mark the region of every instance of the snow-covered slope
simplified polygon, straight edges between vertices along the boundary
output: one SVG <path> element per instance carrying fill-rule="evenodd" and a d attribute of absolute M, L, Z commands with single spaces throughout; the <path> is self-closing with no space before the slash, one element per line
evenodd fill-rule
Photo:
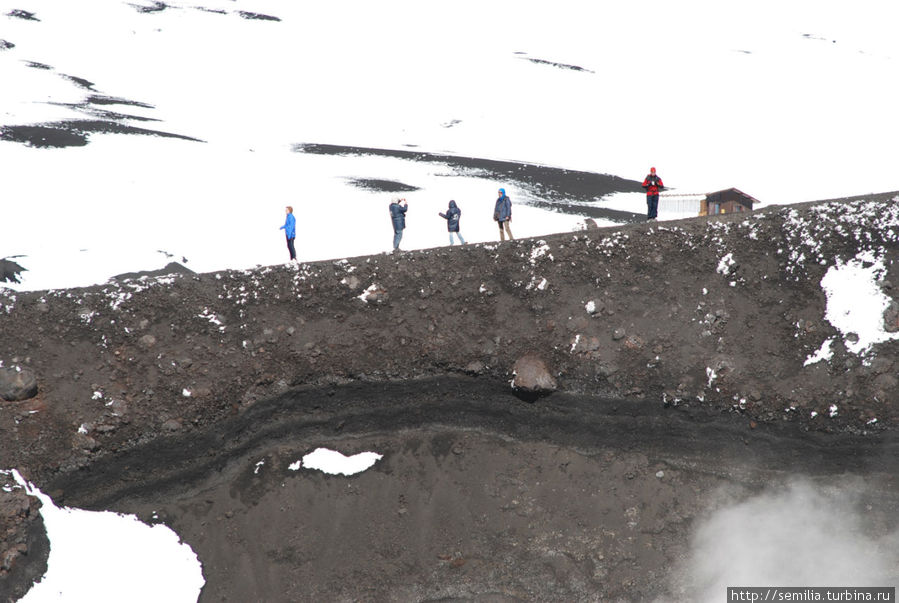
<path fill-rule="evenodd" d="M 576 229 L 582 219 L 537 205 L 541 189 L 439 165 L 381 156 L 328 156 L 295 152 L 298 144 L 321 143 L 525 162 L 641 180 L 652 164 L 677 192 L 696 193 L 736 186 L 768 204 L 899 189 L 890 149 L 898 131 L 894 118 L 896 42 L 888 28 L 897 9 L 890 3 L 769 2 L 601 3 L 567 1 L 547 6 L 502 1 L 441 6 L 411 2 L 282 3 L 260 0 L 188 2 L 62 1 L 8 3 L 2 15 L 0 158 L 5 169 L 0 257 L 18 256 L 25 269 L 19 290 L 99 283 L 117 272 L 158 268 L 174 258 L 199 271 L 277 263 L 288 257 L 279 227 L 288 203 L 299 217 L 298 248 L 302 260 L 333 258 L 386 251 L 392 238 L 386 207 L 393 191 L 359 185 L 380 180 L 399 187 L 411 203 L 405 246 L 419 248 L 446 244 L 445 224 L 436 214 L 453 198 L 463 208 L 462 231 L 471 242 L 497 238 L 491 216 L 497 186 L 505 186 L 517 207 L 512 226 L 517 237 Z M 642 213 L 642 194 L 598 192 L 591 204 Z"/>

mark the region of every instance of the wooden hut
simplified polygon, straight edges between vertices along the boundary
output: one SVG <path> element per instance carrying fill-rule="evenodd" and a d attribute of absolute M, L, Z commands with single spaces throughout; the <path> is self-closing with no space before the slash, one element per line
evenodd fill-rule
<path fill-rule="evenodd" d="M 699 215 L 703 216 L 730 213 L 748 212 L 752 211 L 754 203 L 759 201 L 736 188 L 730 188 L 723 190 L 706 194 L 705 199 L 701 201 Z"/>

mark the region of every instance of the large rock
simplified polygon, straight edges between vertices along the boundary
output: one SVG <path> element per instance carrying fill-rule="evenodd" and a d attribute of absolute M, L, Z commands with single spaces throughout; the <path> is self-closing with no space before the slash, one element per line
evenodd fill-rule
<path fill-rule="evenodd" d="M 534 354 L 527 354 L 516 361 L 513 367 L 513 373 L 512 388 L 521 393 L 539 395 L 551 393 L 557 389 L 557 384 L 543 360 Z"/>
<path fill-rule="evenodd" d="M 36 378 L 34 374 L 30 369 L 0 368 L 0 398 L 9 401 L 19 401 L 28 399 L 37 395 L 38 391 L 38 386 Z"/>

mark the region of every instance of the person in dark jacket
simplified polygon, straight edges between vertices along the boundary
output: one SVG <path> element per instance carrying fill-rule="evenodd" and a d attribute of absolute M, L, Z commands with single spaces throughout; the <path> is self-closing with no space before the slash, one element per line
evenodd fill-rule
<path fill-rule="evenodd" d="M 652 167 L 650 172 L 643 182 L 642 187 L 647 191 L 647 220 L 652 220 L 657 218 L 659 194 L 659 190 L 664 188 L 661 178 L 657 176 L 655 167 Z"/>
<path fill-rule="evenodd" d="M 511 232 L 509 223 L 511 220 L 511 202 L 508 196 L 506 196 L 504 187 L 498 190 L 498 197 L 495 204 L 494 219 L 498 224 L 500 233 L 501 240 L 505 241 L 505 234 L 508 234 L 510 241 L 514 239 Z"/>
<path fill-rule="evenodd" d="M 296 261 L 296 254 L 294 245 L 296 233 L 295 227 L 296 221 L 293 212 L 292 206 L 286 206 L 286 215 L 285 224 L 279 228 L 285 230 L 287 245 L 291 261 Z"/>
<path fill-rule="evenodd" d="M 441 217 L 447 220 L 447 224 L 449 235 L 450 246 L 454 245 L 454 233 L 459 239 L 464 246 L 465 241 L 461 235 L 459 223 L 460 221 L 461 211 L 454 200 L 450 200 L 447 212 L 437 214 Z"/>
<path fill-rule="evenodd" d="M 394 252 L 399 251 L 399 246 L 405 227 L 405 216 L 408 206 L 405 198 L 401 199 L 395 198 L 389 207 L 390 214 L 394 230 L 393 248 Z"/>

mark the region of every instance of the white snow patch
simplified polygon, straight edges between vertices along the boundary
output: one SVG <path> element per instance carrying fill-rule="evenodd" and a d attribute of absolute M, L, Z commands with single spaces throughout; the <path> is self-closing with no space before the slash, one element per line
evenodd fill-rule
<path fill-rule="evenodd" d="M 882 257 L 876 257 L 872 252 L 863 252 L 844 264 L 838 263 L 830 268 L 822 279 L 821 284 L 827 298 L 827 305 L 825 317 L 836 329 L 842 333 L 845 346 L 852 353 L 862 355 L 867 354 L 875 344 L 899 338 L 899 333 L 889 333 L 885 331 L 883 316 L 890 302 L 888 298 L 878 286 L 877 282 L 885 272 L 885 268 Z M 848 337 L 852 332 L 858 337 L 854 342 Z"/>
<path fill-rule="evenodd" d="M 549 254 L 550 247 L 544 240 L 540 240 L 532 250 L 530 256 L 530 262 L 532 266 L 536 264 L 537 260 L 545 256 L 554 261 L 553 255 Z"/>
<path fill-rule="evenodd" d="M 40 510 L 50 544 L 47 572 L 19 602 L 38 603 L 48 601 L 94 601 L 99 602 L 136 601 L 196 602 L 205 581 L 202 574 L 202 565 L 190 546 L 181 542 L 179 536 L 165 525 L 147 526 L 135 516 L 106 512 L 96 512 L 56 506 L 51 498 L 23 479 L 16 469 L 10 471 L 17 483 L 43 503 Z"/>
<path fill-rule="evenodd" d="M 207 320 L 212 324 L 218 327 L 219 332 L 225 332 L 225 327 L 221 321 L 216 314 L 210 312 L 208 308 L 204 307 L 203 312 L 198 316 Z"/>
<path fill-rule="evenodd" d="M 316 469 L 332 475 L 352 475 L 367 470 L 383 457 L 382 455 L 372 452 L 363 452 L 348 457 L 339 452 L 324 448 L 319 448 L 304 456 L 302 460 L 302 466 L 308 469 Z"/>
<path fill-rule="evenodd" d="M 356 297 L 366 303 L 368 303 L 367 297 L 372 293 L 376 291 L 380 288 L 377 284 L 373 283 L 359 295 Z"/>
<path fill-rule="evenodd" d="M 573 353 L 578 345 L 581 338 L 581 334 L 576 334 L 571 345 L 570 352 L 571 353 Z"/>
<path fill-rule="evenodd" d="M 833 345 L 833 338 L 829 338 L 823 342 L 821 347 L 813 354 L 808 356 L 803 365 L 806 366 L 816 363 L 823 360 L 829 361 L 833 356 L 832 343 Z"/>
<path fill-rule="evenodd" d="M 725 275 L 729 274 L 731 268 L 734 264 L 733 255 L 732 253 L 728 253 L 720 259 L 719 263 L 715 272 Z"/>
<path fill-rule="evenodd" d="M 706 367 L 706 372 L 708 379 L 707 387 L 711 387 L 713 383 L 717 376 L 716 371 L 710 367 Z"/>

